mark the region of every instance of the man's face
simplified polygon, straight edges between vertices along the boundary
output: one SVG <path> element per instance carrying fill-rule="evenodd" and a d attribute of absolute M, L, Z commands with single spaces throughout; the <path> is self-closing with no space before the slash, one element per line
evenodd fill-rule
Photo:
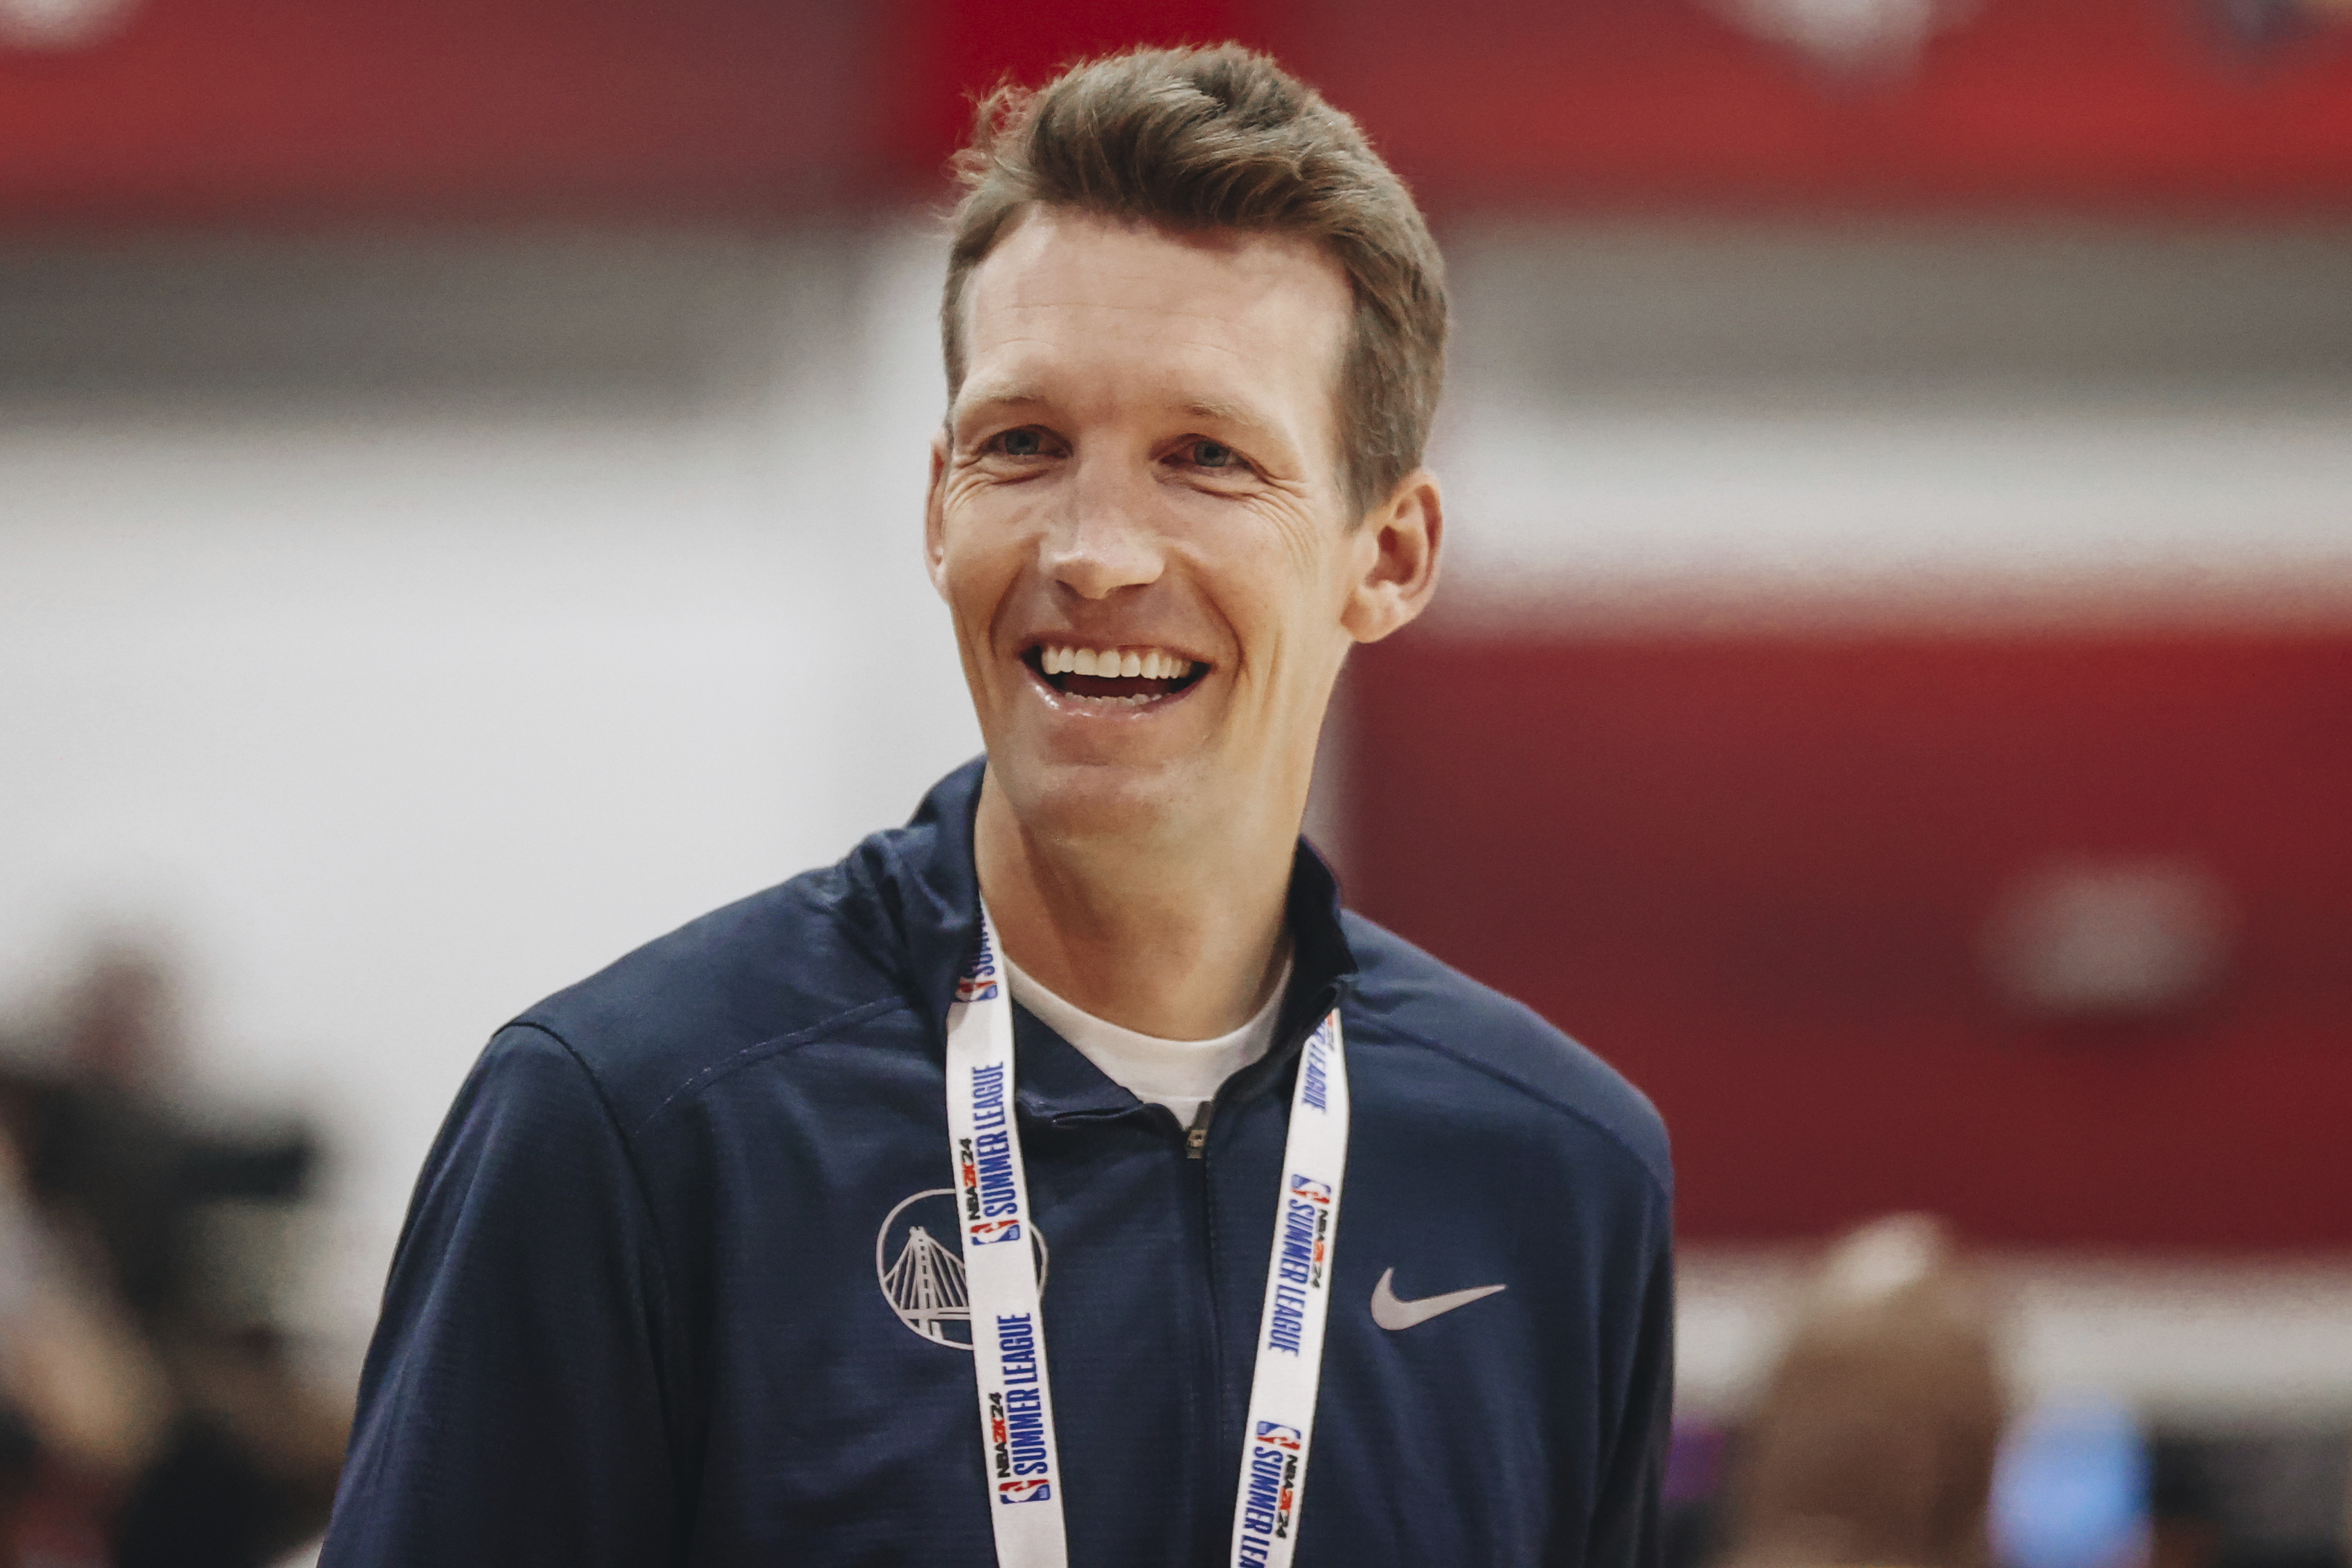
<path fill-rule="evenodd" d="M 1296 810 L 1333 679 L 1363 617 L 1364 578 L 1381 552 L 1381 528 L 1353 528 L 1339 459 L 1334 392 L 1352 309 L 1347 277 L 1320 248 L 1297 239 L 1223 232 L 1183 236 L 1048 209 L 1030 213 L 970 277 L 964 298 L 968 372 L 936 448 L 926 531 L 932 576 L 951 611 L 995 780 L 1025 826 L 1061 836 L 1157 835 L 1243 810 Z"/>

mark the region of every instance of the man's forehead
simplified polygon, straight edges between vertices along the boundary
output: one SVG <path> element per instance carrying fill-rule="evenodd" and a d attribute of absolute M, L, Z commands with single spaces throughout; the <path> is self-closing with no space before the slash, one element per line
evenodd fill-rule
<path fill-rule="evenodd" d="M 1182 232 L 1062 209 L 1032 209 L 974 270 L 964 295 L 964 331 L 975 357 L 999 343 L 1062 329 L 1233 351 L 1286 340 L 1301 348 L 1328 346 L 1345 330 L 1352 299 L 1344 271 L 1322 246 L 1302 236 L 1218 229 Z"/>
<path fill-rule="evenodd" d="M 954 401 L 959 416 L 981 408 L 1065 408 L 1080 402 L 1180 412 L 1235 430 L 1289 431 L 1287 442 L 1319 446 L 1331 437 L 1339 369 L 1353 301 L 1344 272 L 1321 247 L 1297 237 L 1220 230 L 1187 235 L 1078 213 L 1031 213 L 974 272 L 964 300 L 966 377 Z"/>

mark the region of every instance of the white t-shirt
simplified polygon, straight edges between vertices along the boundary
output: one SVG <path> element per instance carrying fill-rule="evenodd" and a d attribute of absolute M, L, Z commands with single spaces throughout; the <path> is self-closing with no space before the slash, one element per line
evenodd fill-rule
<path fill-rule="evenodd" d="M 1141 1100 L 1164 1105 L 1187 1127 L 1229 1076 L 1262 1058 L 1269 1050 L 1292 969 L 1288 961 L 1264 1006 L 1238 1029 L 1216 1038 L 1195 1041 L 1169 1040 L 1139 1033 L 1089 1015 L 1030 978 L 1007 957 L 1004 961 L 1012 998 L 1048 1026 L 1108 1076 Z"/>

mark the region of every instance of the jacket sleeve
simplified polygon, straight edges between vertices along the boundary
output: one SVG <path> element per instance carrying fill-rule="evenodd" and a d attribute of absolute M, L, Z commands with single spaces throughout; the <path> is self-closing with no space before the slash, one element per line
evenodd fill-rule
<path fill-rule="evenodd" d="M 1625 1321 L 1632 1341 L 1628 1376 L 1614 1438 L 1603 1451 L 1595 1503 L 1583 1562 L 1590 1568 L 1657 1568 L 1663 1560 L 1661 1495 L 1672 1433 L 1674 1368 L 1675 1298 L 1670 1213 L 1662 1198 L 1660 1210 L 1644 1226 L 1646 1245 L 1636 1310 Z"/>
<path fill-rule="evenodd" d="M 662 1399 L 663 1268 L 656 1234 L 629 1151 L 590 1071 L 560 1039 L 536 1027 L 517 1025 L 494 1038 L 458 1096 L 421 1176 L 392 1268 L 378 1327 L 364 1366 L 356 1421 L 321 1568 L 523 1568 L 527 1565 L 643 1568 L 678 1560 L 685 1521 Z"/>

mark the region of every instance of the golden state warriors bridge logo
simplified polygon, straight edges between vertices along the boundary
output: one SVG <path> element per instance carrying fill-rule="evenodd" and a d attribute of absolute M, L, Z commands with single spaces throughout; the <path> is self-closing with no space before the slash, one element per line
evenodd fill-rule
<path fill-rule="evenodd" d="M 969 1351 L 971 1345 L 969 1292 L 959 1241 L 961 1218 L 954 1189 L 943 1187 L 912 1194 L 892 1209 L 877 1234 L 877 1277 L 884 1298 L 906 1328 L 936 1343 Z M 1048 1266 L 1045 1241 L 1034 1223 L 1027 1226 L 1042 1293 Z"/>

